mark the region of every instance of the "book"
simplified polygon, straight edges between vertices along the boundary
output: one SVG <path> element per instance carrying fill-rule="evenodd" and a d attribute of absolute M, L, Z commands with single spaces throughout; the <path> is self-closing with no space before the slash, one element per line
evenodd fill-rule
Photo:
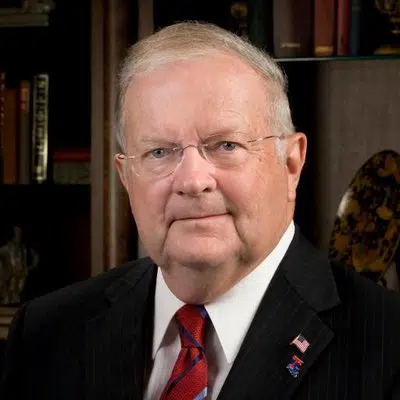
<path fill-rule="evenodd" d="M 274 52 L 275 57 L 304 57 L 312 55 L 313 33 L 313 0 L 274 0 L 273 7 L 273 17 L 274 25 L 273 30 Z"/>

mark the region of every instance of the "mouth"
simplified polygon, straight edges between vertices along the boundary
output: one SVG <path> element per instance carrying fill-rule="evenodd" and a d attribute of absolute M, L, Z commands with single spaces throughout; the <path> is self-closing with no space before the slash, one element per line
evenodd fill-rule
<path fill-rule="evenodd" d="M 214 215 L 196 216 L 192 217 L 188 217 L 177 219 L 177 221 L 184 221 L 197 220 L 201 220 L 212 219 L 220 217 L 225 215 L 227 214 L 214 214 Z"/>
<path fill-rule="evenodd" d="M 171 221 L 170 226 L 174 223 L 177 222 L 195 222 L 210 221 L 218 219 L 225 216 L 230 215 L 227 211 L 226 213 L 215 214 L 201 215 L 196 215 L 184 216 L 177 218 L 175 218 Z"/>

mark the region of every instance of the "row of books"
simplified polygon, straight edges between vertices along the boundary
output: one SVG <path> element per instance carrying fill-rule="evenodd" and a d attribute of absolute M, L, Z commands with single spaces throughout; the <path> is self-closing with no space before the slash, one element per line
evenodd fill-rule
<path fill-rule="evenodd" d="M 55 183 L 64 184 L 88 184 L 90 180 L 90 149 L 53 149 L 51 145 L 51 134 L 56 134 L 56 132 L 49 133 L 49 89 L 50 81 L 48 73 L 38 73 L 33 75 L 31 79 L 24 79 L 13 85 L 7 84 L 7 70 L 0 70 L 0 183 L 7 184 Z"/>
<path fill-rule="evenodd" d="M 230 29 L 243 36 L 247 36 L 253 42 L 268 51 L 276 58 L 309 57 L 354 56 L 364 56 L 378 54 L 399 54 L 400 47 L 385 46 L 392 41 L 399 41 L 400 35 L 392 35 L 393 26 L 390 18 L 396 11 L 400 19 L 400 8 L 394 0 L 390 2 L 371 0 L 249 0 L 246 1 L 234 1 L 231 6 L 231 20 Z M 392 4 L 392 9 L 388 11 L 386 2 Z"/>

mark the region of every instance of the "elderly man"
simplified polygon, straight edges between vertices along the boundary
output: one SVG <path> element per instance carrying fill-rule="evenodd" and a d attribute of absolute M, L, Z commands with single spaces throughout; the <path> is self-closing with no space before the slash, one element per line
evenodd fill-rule
<path fill-rule="evenodd" d="M 399 300 L 397 294 L 384 289 L 328 259 L 307 243 L 293 222 L 297 186 L 306 155 L 306 138 L 304 134 L 294 132 L 286 92 L 284 76 L 273 60 L 236 36 L 212 25 L 193 23 L 180 23 L 163 29 L 133 46 L 123 64 L 120 75 L 120 95 L 117 130 L 122 153 L 115 155 L 116 167 L 128 195 L 140 237 L 149 257 L 113 269 L 103 275 L 47 295 L 23 306 L 14 321 L 8 346 L 7 368 L 2 385 L 2 399 L 352 399 L 398 399 L 400 385 Z"/>

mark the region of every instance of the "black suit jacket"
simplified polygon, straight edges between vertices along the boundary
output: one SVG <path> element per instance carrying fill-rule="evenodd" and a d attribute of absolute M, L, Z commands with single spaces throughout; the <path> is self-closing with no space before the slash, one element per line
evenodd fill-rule
<path fill-rule="evenodd" d="M 383 288 L 328 259 L 316 250 L 297 232 L 264 297 L 238 355 L 220 393 L 219 399 L 300 399 L 317 400 L 398 399 L 400 383 L 400 303 L 398 294 Z M 5 400 L 34 399 L 97 400 L 142 399 L 146 367 L 146 349 L 152 340 L 152 319 L 156 269 L 151 260 L 145 259 L 113 269 L 102 275 L 42 297 L 23 306 L 14 321 L 9 339 L 5 373 L 0 391 L 0 399 Z M 289 343 L 301 332 L 310 344 L 304 355 Z M 297 378 L 293 377 L 287 368 L 294 354 L 304 361 Z"/>

